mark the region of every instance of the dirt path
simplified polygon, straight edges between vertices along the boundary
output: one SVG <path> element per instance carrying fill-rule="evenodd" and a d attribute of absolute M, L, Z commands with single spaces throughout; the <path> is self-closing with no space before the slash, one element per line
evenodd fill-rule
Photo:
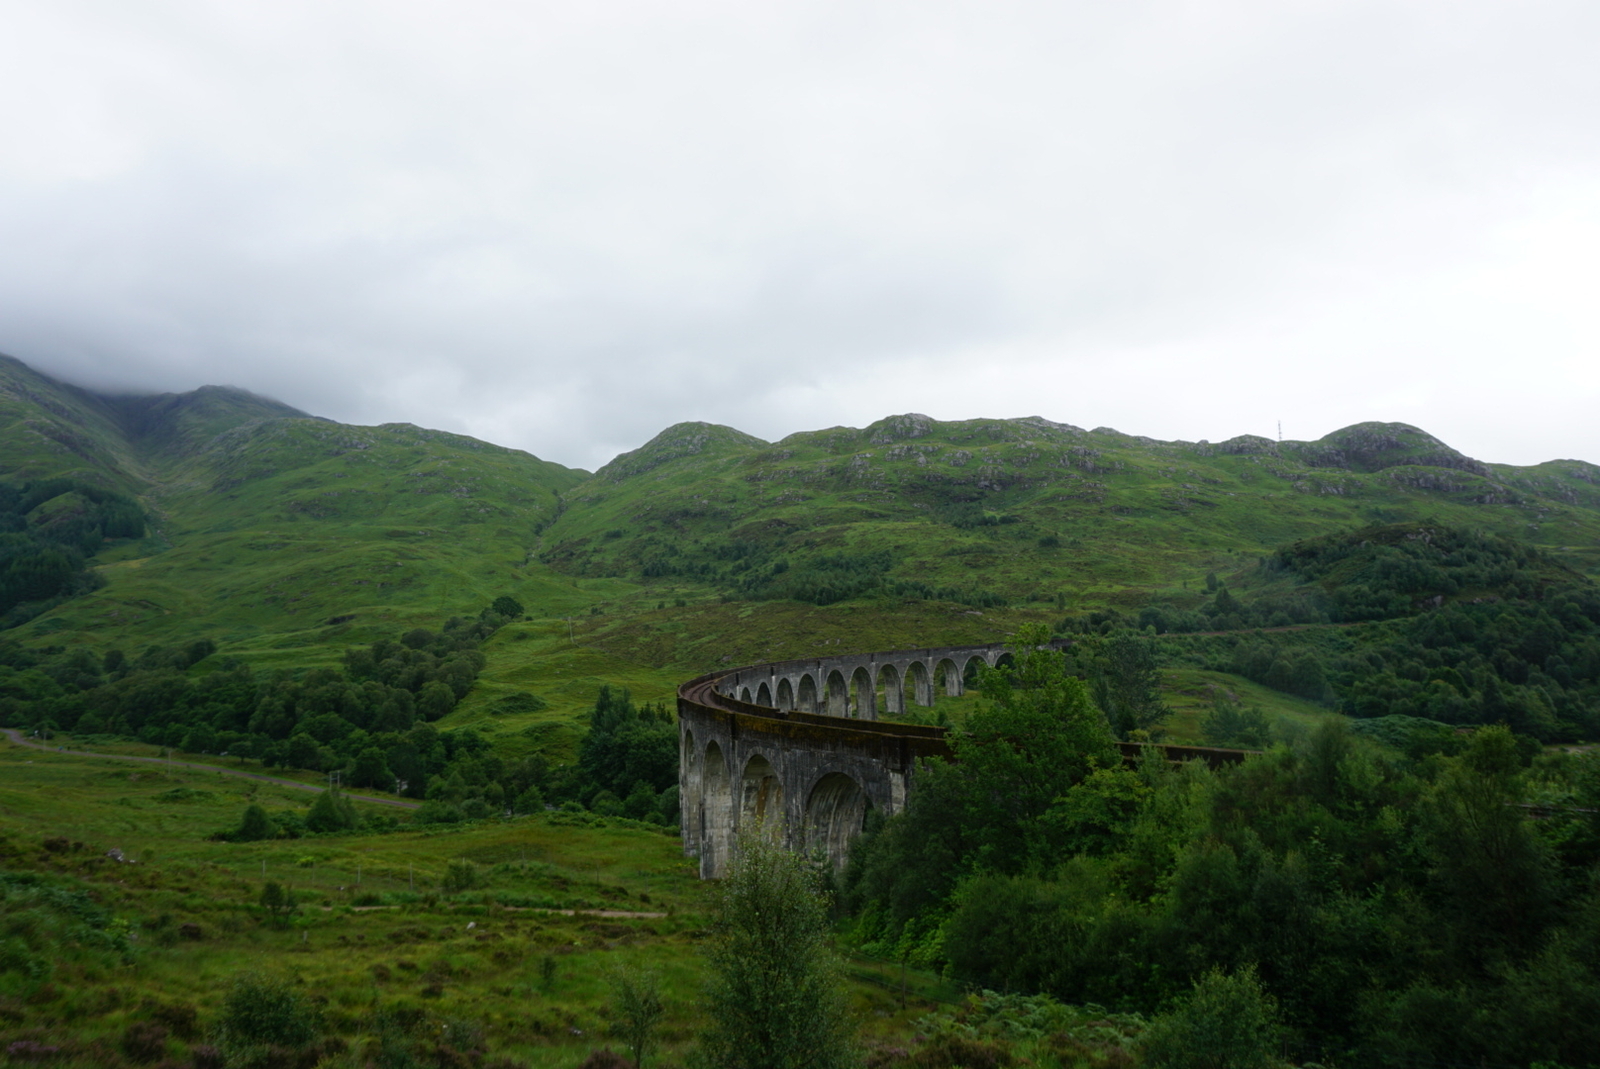
<path fill-rule="evenodd" d="M 210 765 L 168 760 L 164 758 L 100 753 L 69 749 L 26 739 L 18 729 L 0 729 L 0 733 L 15 745 L 47 752 L 159 765 L 165 767 L 205 773 L 213 773 L 317 793 L 322 791 L 323 787 L 268 775 Z M 419 808 L 420 803 L 390 798 L 346 792 L 345 796 L 349 799 L 408 810 Z"/>

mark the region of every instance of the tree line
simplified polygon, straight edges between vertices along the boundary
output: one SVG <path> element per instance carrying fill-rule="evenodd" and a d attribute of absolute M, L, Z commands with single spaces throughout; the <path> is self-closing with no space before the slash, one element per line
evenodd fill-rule
<path fill-rule="evenodd" d="M 1288 1043 L 1309 1058 L 1364 1064 L 1586 1062 L 1600 1037 L 1600 894 L 1590 877 L 1600 859 L 1600 755 L 1529 752 L 1505 726 L 1482 726 L 1455 753 L 1415 757 L 1365 741 L 1341 723 L 1330 723 L 1295 747 L 1281 746 L 1232 768 L 1172 767 L 1153 756 L 1134 768 L 1117 760 L 1110 727 L 1086 685 L 1040 633 L 1021 634 L 1012 666 L 984 670 L 982 706 L 952 738 L 955 762 L 925 765 L 903 813 L 873 821 L 854 847 L 841 885 L 857 940 L 876 952 L 941 968 L 968 984 L 1150 1014 L 1211 975 L 1252 978 L 1280 1009 Z"/>
<path fill-rule="evenodd" d="M 68 599 L 97 588 L 103 582 L 85 564 L 107 540 L 142 537 L 145 531 L 144 513 L 131 498 L 79 480 L 57 478 L 20 483 L 0 482 L 0 629 L 18 626 Z"/>

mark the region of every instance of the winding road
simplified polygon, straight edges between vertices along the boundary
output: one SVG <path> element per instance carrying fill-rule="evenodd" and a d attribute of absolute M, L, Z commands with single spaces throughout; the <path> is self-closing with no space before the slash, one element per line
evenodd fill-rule
<path fill-rule="evenodd" d="M 231 776 L 284 787 L 318 793 L 324 789 L 320 786 L 263 774 L 209 765 L 170 760 L 165 758 L 101 753 L 63 748 L 26 738 L 20 730 L 4 728 L 0 732 L 14 745 L 46 752 L 159 765 L 169 768 L 179 768 L 191 771 Z M 345 797 L 357 801 L 410 810 L 419 809 L 420 803 L 391 798 L 346 792 Z"/>

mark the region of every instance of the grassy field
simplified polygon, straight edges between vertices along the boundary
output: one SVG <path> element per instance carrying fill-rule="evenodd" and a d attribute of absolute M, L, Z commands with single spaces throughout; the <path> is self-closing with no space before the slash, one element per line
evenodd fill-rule
<path fill-rule="evenodd" d="M 8 1042 L 29 1039 L 83 1052 L 83 1064 L 117 1065 L 120 1039 L 132 1024 L 172 1018 L 172 1006 L 195 1011 L 195 1031 L 168 1037 L 170 1055 L 205 1040 L 231 978 L 249 970 L 287 979 L 319 1004 L 329 1034 L 343 1040 L 354 1065 L 380 1008 L 408 1008 L 438 1028 L 465 1022 L 482 1031 L 488 1051 L 536 1066 L 576 1066 L 591 1050 L 608 1045 L 608 975 L 619 967 L 653 969 L 667 992 L 664 1061 L 675 1065 L 702 1024 L 697 1005 L 705 976 L 698 945 L 705 933 L 707 893 L 673 835 L 631 822 L 558 814 L 447 827 L 242 844 L 209 841 L 210 833 L 236 824 L 243 807 L 252 800 L 271 810 L 304 806 L 310 795 L 221 777 L 41 752 L 0 745 L 0 846 L 7 871 L 37 871 L 88 893 L 113 912 L 132 949 L 124 962 L 63 960 L 43 991 L 26 1000 L 0 998 L 0 1031 Z M 933 978 L 862 958 L 850 965 L 852 998 L 869 1036 L 905 1036 L 911 1019 L 954 994 Z M 265 879 L 289 886 L 301 905 L 286 927 L 269 925 L 256 905 Z M 447 865 L 462 858 L 475 864 L 481 886 L 450 895 L 439 889 Z"/>
<path fill-rule="evenodd" d="M 1156 602 L 1191 611 L 1204 600 L 1210 573 L 1242 595 L 1273 581 L 1257 564 L 1292 540 L 1415 517 L 1518 537 L 1587 575 L 1600 575 L 1600 468 L 1570 460 L 1523 468 L 1481 464 L 1404 425 L 1359 424 L 1316 442 L 1162 442 L 1032 419 L 941 422 L 906 416 L 764 442 L 726 427 L 680 424 L 592 475 L 481 441 L 406 425 L 341 426 L 232 389 L 146 399 L 99 398 L 0 359 L 0 469 L 14 481 L 65 475 L 136 496 L 151 520 L 145 537 L 108 544 L 91 562 L 103 584 L 7 632 L 23 644 L 127 652 L 212 638 L 219 649 L 196 673 L 237 657 L 262 675 L 338 665 L 347 648 L 478 613 L 501 594 L 527 610 L 487 640 L 478 683 L 437 726 L 479 731 L 507 761 L 535 751 L 570 762 L 600 686 L 626 686 L 637 701 L 668 704 L 683 679 L 718 667 L 852 652 L 1005 641 L 1021 626 L 1109 608 L 1127 613 Z M 215 840 L 253 801 L 271 811 L 306 808 L 311 793 L 209 773 L 4 747 L 0 747 L 0 872 L 46 872 L 111 908 L 132 949 L 126 960 L 68 954 L 47 987 L 24 998 L 0 991 L 0 1029 L 19 1040 L 75 1042 L 79 1064 L 116 1065 L 126 1029 L 179 1006 L 193 1010 L 198 1030 L 171 1029 L 169 1055 L 203 1041 L 230 977 L 257 968 L 316 997 L 348 1065 L 362 1062 L 379 1009 L 401 1006 L 436 1029 L 481 1028 L 487 1049 L 541 1066 L 575 1065 L 606 1039 L 606 973 L 620 964 L 659 970 L 669 994 L 666 1063 L 680 1061 L 696 1028 L 708 896 L 674 837 L 653 826 L 561 813 L 417 829 L 379 805 L 366 833 L 237 845 Z M 1218 670 L 1169 666 L 1163 674 L 1169 740 L 1199 742 L 1204 714 L 1218 694 L 1265 711 L 1278 738 L 1293 739 L 1335 713 Z M 935 978 L 861 958 L 850 963 L 851 993 L 869 1036 L 900 1043 L 917 1015 L 955 995 Z M 256 904 L 265 880 L 291 887 L 301 906 L 287 927 L 269 925 Z M 982 697 L 970 694 L 909 715 L 960 724 Z M 447 866 L 470 861 L 480 886 L 444 894 Z M 152 746 L 90 738 L 105 753 L 151 755 Z M 502 700 L 531 692 L 545 703 L 534 712 Z M 307 784 L 319 775 L 276 771 Z"/>

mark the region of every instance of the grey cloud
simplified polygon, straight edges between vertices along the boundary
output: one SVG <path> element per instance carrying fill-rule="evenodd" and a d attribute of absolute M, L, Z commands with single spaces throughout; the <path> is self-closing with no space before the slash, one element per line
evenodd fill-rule
<path fill-rule="evenodd" d="M 1511 260 L 1552 279 L 1595 270 L 1574 219 L 1600 199 L 1592 4 L 851 4 L 377 5 L 66 4 L 22 9 L 0 72 L 1 349 L 86 384 L 162 390 L 226 381 L 349 421 L 406 420 L 470 432 L 590 469 L 677 419 L 716 419 L 765 437 L 916 408 L 941 417 L 1030 413 L 1160 436 L 1223 437 L 1275 421 L 1405 419 L 1493 459 L 1529 461 L 1560 453 L 1600 457 L 1600 432 L 1578 414 L 1600 391 L 1582 365 L 1600 331 L 1593 319 L 1499 296 L 1480 282 Z M 1495 380 L 1496 367 L 1543 383 L 1559 414 Z M 1535 248 L 1520 234 L 1571 234 Z"/>

